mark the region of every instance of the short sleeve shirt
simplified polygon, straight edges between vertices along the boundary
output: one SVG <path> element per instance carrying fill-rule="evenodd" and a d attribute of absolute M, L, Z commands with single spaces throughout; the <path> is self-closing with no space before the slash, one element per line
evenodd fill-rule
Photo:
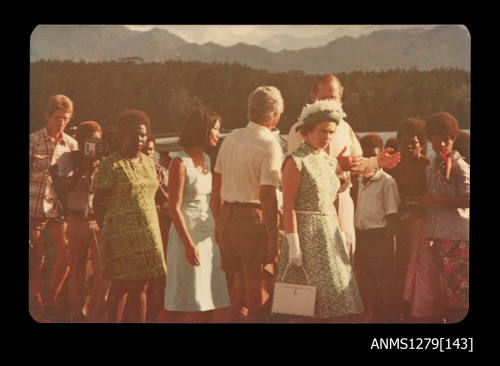
<path fill-rule="evenodd" d="M 260 203 L 259 196 L 259 186 L 264 185 L 279 187 L 282 161 L 282 150 L 276 138 L 270 130 L 263 126 L 250 121 L 246 127 L 234 131 L 224 139 L 218 155 L 214 171 L 222 175 L 222 189 L 221 196 L 224 201 L 229 202 Z"/>
<path fill-rule="evenodd" d="M 67 152 L 78 150 L 78 144 L 76 140 L 63 132 L 61 138 L 56 142 L 50 138 L 46 126 L 30 135 L 30 157 L 32 164 L 32 170 L 30 178 L 29 191 L 29 214 L 31 217 L 42 218 L 48 217 L 53 218 L 60 216 L 62 208 L 52 186 L 52 179 L 49 172 L 49 168 L 58 163 L 60 156 Z"/>
<path fill-rule="evenodd" d="M 397 213 L 400 203 L 400 198 L 397 184 L 394 178 L 381 169 L 365 184 L 363 181 L 363 176 L 359 177 L 358 197 L 354 220 L 355 226 L 358 230 L 367 230 L 381 228 L 387 226 L 386 215 Z"/>
<path fill-rule="evenodd" d="M 444 196 L 455 197 L 459 196 L 470 197 L 470 167 L 460 155 L 457 151 L 452 151 L 449 157 L 452 161 L 452 166 L 449 180 L 445 180 L 439 165 L 439 157 L 435 157 L 430 165 L 427 166 L 426 172 L 427 186 L 428 194 L 432 196 Z M 455 208 L 444 205 L 432 205 L 427 209 L 426 216 L 426 233 L 428 239 L 469 240 L 469 208 Z"/>

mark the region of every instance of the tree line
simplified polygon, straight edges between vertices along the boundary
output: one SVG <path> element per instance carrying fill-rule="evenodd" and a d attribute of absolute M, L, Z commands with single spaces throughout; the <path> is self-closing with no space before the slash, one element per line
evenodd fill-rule
<path fill-rule="evenodd" d="M 216 111 L 222 116 L 224 129 L 242 128 L 248 121 L 246 115 L 248 95 L 257 87 L 263 85 L 272 85 L 280 90 L 285 101 L 285 110 L 278 127 L 282 133 L 287 133 L 291 125 L 295 123 L 305 103 L 310 103 L 310 91 L 317 75 L 309 75 L 299 71 L 275 73 L 254 69 L 238 63 L 213 63 L 170 61 L 159 63 L 136 63 L 132 60 L 93 63 L 64 61 L 43 60 L 30 64 L 30 132 L 36 131 L 45 125 L 44 112 L 49 97 L 54 94 L 65 94 L 75 102 L 74 118 L 68 127 L 75 126 L 83 120 L 97 120 L 105 129 L 112 130 L 118 115 L 125 110 L 133 108 L 143 110 L 151 117 L 153 134 L 175 134 L 180 131 L 183 122 L 190 110 L 200 105 L 204 105 Z M 449 112 L 457 118 L 461 128 L 470 129 L 470 72 L 457 69 L 438 69 L 426 71 L 396 69 L 382 72 L 353 72 L 336 74 L 344 86 L 343 106 L 347 115 L 346 119 L 356 132 L 379 131 L 395 131 L 402 120 L 411 117 L 425 119 L 434 113 L 444 111 Z"/>

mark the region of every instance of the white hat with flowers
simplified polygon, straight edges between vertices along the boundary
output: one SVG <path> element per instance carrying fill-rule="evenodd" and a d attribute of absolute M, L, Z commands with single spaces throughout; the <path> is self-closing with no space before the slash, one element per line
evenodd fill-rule
<path fill-rule="evenodd" d="M 323 121 L 333 121 L 338 124 L 346 115 L 342 108 L 342 104 L 338 101 L 329 99 L 330 100 L 322 100 L 314 102 L 310 104 L 306 104 L 303 108 L 300 117 L 299 115 L 298 125 Z"/>

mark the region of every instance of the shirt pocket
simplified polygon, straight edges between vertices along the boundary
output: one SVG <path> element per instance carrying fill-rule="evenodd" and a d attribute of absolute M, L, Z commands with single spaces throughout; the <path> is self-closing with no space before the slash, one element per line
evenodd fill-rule
<path fill-rule="evenodd" d="M 33 153 L 31 159 L 32 157 L 32 162 L 33 166 L 36 170 L 43 171 L 48 170 L 50 166 L 52 156 L 50 154 L 44 153 Z"/>

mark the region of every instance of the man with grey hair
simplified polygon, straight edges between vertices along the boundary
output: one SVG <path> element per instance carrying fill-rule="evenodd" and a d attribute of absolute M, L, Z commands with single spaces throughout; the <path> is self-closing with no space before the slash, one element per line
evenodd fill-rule
<path fill-rule="evenodd" d="M 275 265 L 279 256 L 279 243 L 277 190 L 279 186 L 282 157 L 281 147 L 271 131 L 277 125 L 284 110 L 284 102 L 279 90 L 270 86 L 260 86 L 251 93 L 248 100 L 248 116 L 249 122 L 246 127 L 234 131 L 224 139 L 218 155 L 213 175 L 212 208 L 216 223 L 217 237 L 221 252 L 222 269 L 225 271 L 230 291 L 231 307 L 228 320 L 234 322 L 246 321 L 251 322 L 265 322 L 269 318 L 274 283 Z"/>

